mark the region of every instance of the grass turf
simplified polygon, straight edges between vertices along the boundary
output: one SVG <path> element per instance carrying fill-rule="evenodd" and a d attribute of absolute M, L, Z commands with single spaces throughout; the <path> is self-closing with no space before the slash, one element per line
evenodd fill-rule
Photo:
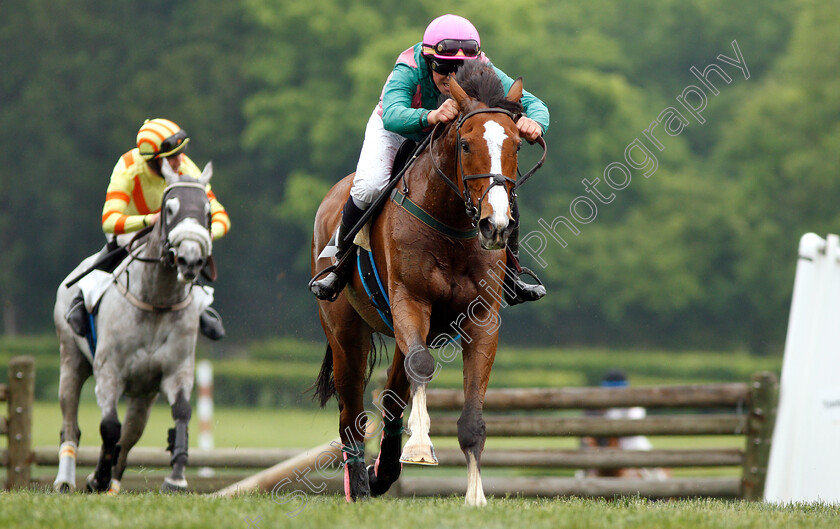
<path fill-rule="evenodd" d="M 251 495 L 230 499 L 219 499 L 196 495 L 174 496 L 155 494 L 126 494 L 114 497 L 75 494 L 64 496 L 34 491 L 0 493 L 0 527 L 57 529 L 95 526 L 131 528 L 166 528 L 221 527 L 233 529 L 262 529 L 284 527 L 389 527 L 395 525 L 460 529 L 464 527 L 503 528 L 510 527 L 620 529 L 629 528 L 692 529 L 715 528 L 836 528 L 840 523 L 840 509 L 837 505 L 811 504 L 780 505 L 714 500 L 653 501 L 636 498 L 612 500 L 491 498 L 486 509 L 465 508 L 462 498 L 401 499 L 381 498 L 360 504 L 346 505 L 342 496 L 308 496 L 273 498 L 268 495 Z"/>

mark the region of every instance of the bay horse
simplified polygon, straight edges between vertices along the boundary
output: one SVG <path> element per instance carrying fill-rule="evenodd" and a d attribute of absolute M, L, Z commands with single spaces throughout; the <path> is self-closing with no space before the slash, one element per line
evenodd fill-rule
<path fill-rule="evenodd" d="M 75 490 L 76 451 L 81 434 L 77 420 L 80 390 L 92 373 L 96 382 L 96 399 L 101 411 L 100 431 L 102 443 L 96 470 L 87 478 L 88 491 L 118 493 L 128 454 L 143 433 L 152 406 L 161 392 L 167 398 L 175 425 L 169 432 L 172 473 L 163 480 L 162 491 L 185 491 L 187 487 L 184 471 L 188 458 L 188 424 L 191 414 L 190 398 L 194 380 L 195 347 L 200 314 L 213 298 L 194 282 L 212 254 L 212 237 L 210 233 L 210 205 L 205 188 L 212 175 L 212 165 L 208 163 L 199 179 L 177 175 L 165 161 L 161 166 L 167 185 L 163 195 L 160 221 L 153 226 L 143 245 L 133 249 L 113 275 L 113 279 L 102 295 L 95 320 L 95 343 L 74 334 L 64 315 L 79 286 L 66 287 L 67 280 L 92 265 L 97 255 L 85 259 L 59 286 L 54 312 L 54 320 L 60 344 L 60 374 L 59 397 L 63 417 L 59 466 L 54 488 L 62 493 Z M 116 404 L 122 395 L 128 397 L 124 424 L 119 421 Z"/>
<path fill-rule="evenodd" d="M 313 387 L 322 408 L 336 392 L 340 411 L 339 426 L 345 466 L 345 494 L 348 502 L 384 494 L 401 473 L 401 463 L 437 464 L 429 434 L 430 419 L 425 405 L 426 387 L 433 377 L 436 364 L 426 345 L 437 336 L 449 336 L 456 321 L 462 345 L 465 402 L 458 424 L 458 439 L 468 465 L 467 505 L 486 505 L 480 474 L 480 459 L 486 436 L 482 412 L 484 397 L 497 348 L 507 238 L 513 228 L 511 209 L 517 183 L 517 158 L 521 140 L 514 120 L 521 114 L 522 79 L 517 79 L 506 94 L 492 67 L 469 60 L 450 83 L 451 95 L 458 104 L 460 115 L 437 135 L 440 125 L 433 130 L 428 148 L 409 167 L 379 215 L 372 222 L 369 233 L 371 250 L 385 294 L 389 297 L 393 332 L 367 296 L 357 269 L 347 287 L 334 302 L 318 301 L 320 320 L 328 342 L 321 371 Z M 384 423 L 379 455 L 373 465 L 365 467 L 364 446 L 367 418 L 363 401 L 374 332 L 394 337 L 396 346 L 383 394 L 393 397 L 381 403 Z M 352 173 L 332 187 L 316 213 L 311 259 L 312 274 L 333 262 L 319 256 L 339 224 L 341 206 L 347 200 L 353 179 Z M 413 403 L 409 419 L 410 436 L 400 456 L 403 411 L 410 397 Z M 543 161 L 518 180 L 522 182 L 540 166 Z"/>

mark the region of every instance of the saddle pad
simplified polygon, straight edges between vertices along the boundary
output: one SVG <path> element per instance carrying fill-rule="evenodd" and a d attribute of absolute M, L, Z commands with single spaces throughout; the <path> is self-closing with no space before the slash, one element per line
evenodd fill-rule
<path fill-rule="evenodd" d="M 360 247 L 357 253 L 357 264 L 361 281 L 373 307 L 376 309 L 384 323 L 393 331 L 393 320 L 390 308 L 390 302 L 381 281 L 374 261 L 370 252 Z"/>
<path fill-rule="evenodd" d="M 338 250 L 336 242 L 337 240 L 338 230 L 337 228 L 333 235 L 319 255 L 317 259 L 326 258 L 334 258 L 337 254 Z"/>
<path fill-rule="evenodd" d="M 355 236 L 354 240 L 354 244 L 360 247 L 369 252 L 371 251 L 370 240 L 370 230 L 371 220 L 365 223 Z"/>
<path fill-rule="evenodd" d="M 393 318 L 390 307 L 390 302 L 385 288 L 381 281 L 376 265 L 371 252 L 359 248 L 357 254 L 357 265 L 362 283 L 372 305 L 376 309 L 384 323 L 393 331 Z M 438 348 L 460 339 L 460 335 L 434 347 Z M 431 345 L 439 342 L 440 336 L 436 338 L 428 341 L 427 345 Z"/>

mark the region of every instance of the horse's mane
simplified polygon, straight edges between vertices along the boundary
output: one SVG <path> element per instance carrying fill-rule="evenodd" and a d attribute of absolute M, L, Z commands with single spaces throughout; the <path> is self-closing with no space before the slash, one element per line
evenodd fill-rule
<path fill-rule="evenodd" d="M 458 70 L 455 77 L 458 84 L 469 96 L 485 104 L 491 108 L 500 108 L 516 114 L 522 114 L 522 103 L 507 100 L 501 81 L 492 67 L 478 60 L 470 60 L 465 62 Z"/>

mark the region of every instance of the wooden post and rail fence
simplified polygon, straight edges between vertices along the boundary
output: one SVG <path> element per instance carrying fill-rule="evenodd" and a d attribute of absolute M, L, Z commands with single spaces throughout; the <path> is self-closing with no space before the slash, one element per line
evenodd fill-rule
<path fill-rule="evenodd" d="M 749 383 L 715 384 L 659 387 L 488 389 L 484 410 L 488 438 L 482 458 L 482 468 L 559 469 L 673 468 L 728 467 L 738 469 L 738 476 L 708 477 L 689 477 L 652 480 L 633 478 L 579 478 L 547 476 L 521 477 L 517 476 L 495 477 L 488 471 L 483 479 L 485 493 L 492 495 L 611 497 L 622 494 L 656 498 L 707 496 L 756 500 L 762 499 L 778 395 L 778 383 L 774 373 L 757 373 Z M 8 449 L 0 449 L 0 460 L 7 469 L 7 487 L 50 486 L 54 476 L 31 480 L 30 465 L 53 467 L 58 465 L 58 450 L 54 447 L 31 448 L 32 405 L 34 390 L 34 359 L 27 357 L 14 357 L 9 365 L 9 385 L 0 385 L 0 400 L 8 401 L 8 417 L 0 417 L 0 432 L 9 436 Z M 197 492 L 212 492 L 248 476 L 248 472 L 232 475 L 230 469 L 263 469 L 275 465 L 276 473 L 260 472 L 276 482 L 287 475 L 294 477 L 294 470 L 326 450 L 338 451 L 325 445 L 317 450 L 271 449 L 190 449 L 190 467 L 228 469 L 212 478 L 189 477 L 191 488 Z M 743 440 L 743 448 L 680 449 L 640 451 L 612 449 L 493 449 L 494 438 L 544 438 L 548 447 L 561 438 L 632 436 L 737 436 Z M 427 403 L 432 419 L 432 439 L 457 435 L 457 418 L 463 403 L 463 391 L 435 389 L 427 391 Z M 397 496 L 425 496 L 464 493 L 467 477 L 435 477 L 434 469 L 425 469 L 423 478 L 413 473 L 400 479 L 390 493 Z M 130 467 L 169 468 L 170 454 L 162 449 L 135 447 L 128 457 Z M 641 419 L 615 419 L 587 416 L 573 410 L 596 410 L 642 406 L 655 413 Z M 455 447 L 435 450 L 441 466 L 465 466 L 463 453 Z M 123 489 L 157 489 L 160 480 L 126 474 Z M 79 447 L 76 460 L 79 466 L 94 466 L 99 456 L 99 446 Z M 333 478 L 325 481 L 331 491 L 342 490 L 342 478 Z M 248 483 L 260 481 L 251 476 Z"/>
<path fill-rule="evenodd" d="M 34 358 L 26 356 L 17 356 L 10 359 L 8 370 L 8 384 L 0 384 L 0 402 L 6 402 L 6 416 L 0 415 L 0 436 L 8 436 L 7 449 L 0 451 L 0 466 L 6 467 L 6 488 L 24 488 L 30 485 L 30 466 L 32 462 L 31 444 L 32 412 L 34 397 L 35 367 Z"/>
<path fill-rule="evenodd" d="M 740 470 L 740 477 L 692 477 L 658 480 L 631 478 L 483 477 L 484 492 L 489 495 L 612 497 L 618 495 L 638 495 L 651 498 L 691 497 L 723 497 L 761 500 L 763 493 L 778 398 L 778 382 L 775 374 L 763 372 L 753 376 L 750 383 L 715 384 L 659 387 L 507 389 L 488 389 L 484 406 L 487 440 L 481 462 L 482 468 L 581 469 L 734 467 Z M 743 448 L 624 450 L 612 448 L 563 450 L 559 449 L 521 450 L 492 450 L 494 437 L 621 437 L 634 435 L 657 436 L 737 436 L 743 440 Z M 428 390 L 427 403 L 431 417 L 431 437 L 457 436 L 457 416 L 464 402 L 462 390 Z M 429 478 L 401 479 L 399 495 L 416 496 L 463 493 L 466 487 L 466 478 Z M 639 419 L 620 419 L 562 414 L 566 410 L 600 410 L 635 406 L 653 410 L 678 409 L 683 413 L 659 413 Z M 461 449 L 440 449 L 435 452 L 441 466 L 465 465 Z"/>

